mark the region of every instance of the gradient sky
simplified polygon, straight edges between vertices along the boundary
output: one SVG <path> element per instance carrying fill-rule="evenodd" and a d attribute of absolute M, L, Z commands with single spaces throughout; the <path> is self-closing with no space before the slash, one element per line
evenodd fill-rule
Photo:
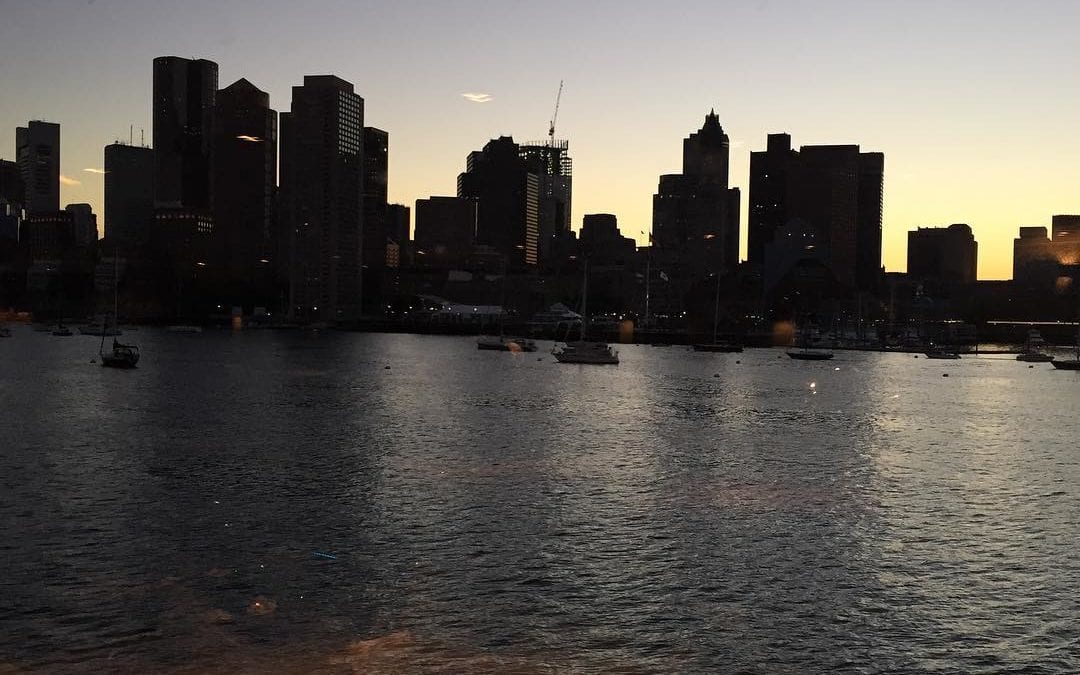
<path fill-rule="evenodd" d="M 62 124 L 62 174 L 73 182 L 62 187 L 62 203 L 89 201 L 103 221 L 103 176 L 85 170 L 102 168 L 104 145 L 143 127 L 151 141 L 151 59 L 162 54 L 218 61 L 222 88 L 243 76 L 270 93 L 273 108 L 288 110 L 291 90 L 307 74 L 334 73 L 354 83 L 366 102 L 365 123 L 390 132 L 390 200 L 411 205 L 421 196 L 452 195 L 467 153 L 502 133 L 521 141 L 545 138 L 559 80 L 566 80 L 556 136 L 569 140 L 574 164 L 573 224 L 576 230 L 584 213 L 615 212 L 623 232 L 644 243 L 658 176 L 681 168 L 681 139 L 698 128 L 713 106 L 732 141 L 732 184 L 743 189 L 742 236 L 744 257 L 749 151 L 763 149 L 769 132 L 789 132 L 795 145 L 849 143 L 885 153 L 884 265 L 892 272 L 906 269 L 906 231 L 921 226 L 969 222 L 979 242 L 979 277 L 1010 278 L 1012 240 L 1021 225 L 1049 225 L 1051 214 L 1080 212 L 1080 54 L 1080 1 L 925 1 L 554 2 L 476 1 L 442 2 L 305 2 L 296 0 L 147 2 L 112 0 L 0 0 L 0 158 L 14 158 L 14 128 L 36 118 Z M 493 100 L 474 104 L 461 96 L 467 92 L 488 93 Z"/>

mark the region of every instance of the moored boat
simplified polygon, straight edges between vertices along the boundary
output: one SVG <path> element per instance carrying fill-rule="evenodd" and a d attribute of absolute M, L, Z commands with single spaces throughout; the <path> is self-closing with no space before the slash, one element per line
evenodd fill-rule
<path fill-rule="evenodd" d="M 530 339 L 517 337 L 495 336 L 483 335 L 477 338 L 477 348 L 480 350 L 487 350 L 517 352 L 533 352 L 537 351 L 536 343 Z"/>
<path fill-rule="evenodd" d="M 579 341 L 570 341 L 552 350 L 552 354 L 557 361 L 561 363 L 591 364 L 604 365 L 617 365 L 619 361 L 618 353 L 609 345 L 605 342 Z"/>

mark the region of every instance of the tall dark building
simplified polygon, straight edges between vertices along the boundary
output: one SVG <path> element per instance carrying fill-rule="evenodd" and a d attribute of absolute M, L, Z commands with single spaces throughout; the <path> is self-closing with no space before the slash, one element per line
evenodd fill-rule
<path fill-rule="evenodd" d="M 410 226 L 410 221 L 411 211 L 409 207 L 401 204 L 389 204 L 387 208 L 387 239 L 401 246 L 405 246 L 411 241 Z"/>
<path fill-rule="evenodd" d="M 28 213 L 57 213 L 60 209 L 60 124 L 38 121 L 30 121 L 26 127 L 17 127 L 16 132 L 16 160 L 23 180 L 25 193 L 25 207 Z"/>
<path fill-rule="evenodd" d="M 740 190 L 728 187 L 729 139 L 723 129 L 715 112 L 711 111 L 706 117 L 702 128 L 683 140 L 683 173 L 660 176 L 658 191 L 653 200 L 653 244 L 658 248 L 675 253 L 689 277 L 697 277 L 707 273 L 733 270 L 738 265 Z"/>
<path fill-rule="evenodd" d="M 788 266 L 792 261 L 789 256 L 778 256 L 770 263 L 767 253 L 770 244 L 787 251 L 787 242 L 777 241 L 782 229 L 785 239 L 796 233 L 810 241 L 806 252 L 827 265 L 838 282 L 850 288 L 870 292 L 876 292 L 881 271 L 881 224 L 884 157 L 882 153 L 861 153 L 858 145 L 804 146 L 798 151 L 792 150 L 788 134 L 770 134 L 766 151 L 751 153 L 749 261 L 767 267 Z M 784 273 L 783 269 L 766 269 L 766 277 L 775 277 Z"/>
<path fill-rule="evenodd" d="M 273 285 L 276 257 L 276 244 L 273 205 L 277 166 L 277 113 L 269 107 L 269 96 L 244 78 L 217 92 L 214 107 L 212 145 L 213 167 L 213 265 L 225 296 L 232 303 L 264 306 L 272 300 L 276 301 Z"/>
<path fill-rule="evenodd" d="M 145 243 L 153 225 L 154 153 L 150 148 L 122 144 L 118 142 L 104 147 L 104 173 L 105 237 L 113 242 L 132 245 Z"/>
<path fill-rule="evenodd" d="M 466 171 L 458 176 L 458 197 L 477 200 L 477 216 L 475 243 L 491 247 L 506 258 L 511 267 L 522 269 L 533 269 L 538 263 L 540 179 L 535 169 L 521 155 L 519 146 L 507 135 L 487 143 L 482 151 L 474 151 L 468 155 Z"/>
<path fill-rule="evenodd" d="M 206 59 L 191 60 L 170 55 L 153 59 L 153 127 L 155 204 L 168 208 L 211 209 L 211 146 L 212 118 L 218 83 L 218 65 Z"/>
<path fill-rule="evenodd" d="M 290 238 L 290 316 L 301 320 L 335 322 L 358 318 L 361 308 L 361 246 L 364 181 L 363 150 L 363 99 L 354 92 L 353 85 L 335 76 L 305 76 L 304 85 L 293 87 L 291 112 L 281 114 L 281 200 Z"/>
<path fill-rule="evenodd" d="M 24 211 L 25 195 L 25 186 L 17 163 L 4 160 L 0 160 L 0 239 L 18 240 Z"/>
<path fill-rule="evenodd" d="M 410 229 L 410 219 L 411 211 L 409 207 L 399 204 L 389 204 L 387 208 L 387 266 L 396 268 L 411 265 L 413 260 L 413 253 Z"/>
<path fill-rule="evenodd" d="M 557 249 L 559 240 L 567 238 L 571 231 L 572 161 L 568 154 L 568 145 L 566 141 L 552 140 L 522 144 L 519 148 L 520 156 L 526 160 L 529 170 L 537 175 L 539 180 L 538 229 L 538 259 L 541 265 L 547 266 L 552 263 L 553 251 Z"/>
<path fill-rule="evenodd" d="M 965 224 L 954 224 L 946 227 L 919 228 L 908 233 L 907 269 L 908 277 L 917 282 L 934 282 L 938 284 L 948 286 L 974 283 L 976 281 L 978 245 L 969 226 Z"/>
<path fill-rule="evenodd" d="M 387 211 L 389 142 L 387 132 L 371 127 L 363 127 L 364 192 L 363 213 L 363 301 L 366 308 L 370 309 L 381 306 L 382 284 L 382 273 L 386 266 L 387 252 Z"/>
<path fill-rule="evenodd" d="M 431 267 L 450 268 L 463 264 L 476 240 L 478 203 L 472 198 L 433 196 L 426 199 L 417 199 L 416 204 L 416 223 L 414 237 L 417 264 Z"/>

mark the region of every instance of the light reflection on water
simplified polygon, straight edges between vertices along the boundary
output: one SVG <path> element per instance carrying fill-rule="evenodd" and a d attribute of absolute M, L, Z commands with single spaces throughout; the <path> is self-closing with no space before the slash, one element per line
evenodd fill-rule
<path fill-rule="evenodd" d="M 840 353 L 829 363 L 792 362 L 774 349 L 733 355 L 691 353 L 679 348 L 622 347 L 617 369 L 558 365 L 542 350 L 535 354 L 480 353 L 469 339 L 414 336 L 284 333 L 174 335 L 144 330 L 135 335 L 145 355 L 136 372 L 113 372 L 88 364 L 96 344 L 22 331 L 5 343 L 0 398 L 7 438 L 0 457 L 0 672 L 623 672 L 996 672 L 1027 665 L 1035 672 L 1076 672 L 1080 650 L 1075 640 L 1078 514 L 1077 397 L 1080 377 L 990 356 L 943 363 L 898 354 Z"/>

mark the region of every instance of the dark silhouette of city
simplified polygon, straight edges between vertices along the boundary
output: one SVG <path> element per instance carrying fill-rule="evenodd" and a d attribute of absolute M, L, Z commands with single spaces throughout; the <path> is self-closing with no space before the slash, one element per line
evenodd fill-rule
<path fill-rule="evenodd" d="M 391 133 L 365 124 L 364 100 L 351 83 L 332 75 L 308 75 L 293 90 L 288 112 L 276 113 L 267 94 L 245 78 L 219 89 L 217 63 L 166 55 L 153 60 L 153 148 L 119 141 L 103 146 L 107 219 L 101 240 L 89 204 L 59 205 L 60 125 L 32 120 L 16 134 L 15 162 L 0 161 L 0 306 L 47 321 L 107 313 L 115 290 L 118 314 L 126 321 L 154 324 L 329 325 L 346 329 L 478 333 L 492 329 L 490 314 L 454 312 L 455 305 L 498 306 L 499 325 L 543 335 L 554 330 L 538 318 L 555 305 L 580 306 L 584 265 L 589 264 L 591 330 L 610 339 L 691 342 L 718 332 L 742 344 L 772 344 L 782 321 L 824 326 L 867 347 L 1015 338 L 1023 321 L 1072 321 L 1076 312 L 1075 272 L 1080 261 L 1080 215 L 1052 215 L 1050 227 L 1019 227 L 1011 282 L 977 280 L 978 246 L 968 225 L 920 226 L 909 231 L 907 273 L 886 272 L 881 264 L 885 155 L 853 144 L 794 146 L 788 133 L 768 134 L 763 149 L 750 152 L 749 176 L 731 176 L 731 144 L 715 109 L 683 139 L 681 172 L 659 175 L 648 245 L 638 247 L 610 213 L 585 214 L 578 233 L 571 222 L 573 170 L 569 142 L 556 138 L 554 117 L 548 140 L 522 143 L 501 135 L 465 156 L 455 195 L 421 198 L 411 207 L 387 202 Z M 740 178 L 748 185 L 747 260 L 740 258 Z"/>

